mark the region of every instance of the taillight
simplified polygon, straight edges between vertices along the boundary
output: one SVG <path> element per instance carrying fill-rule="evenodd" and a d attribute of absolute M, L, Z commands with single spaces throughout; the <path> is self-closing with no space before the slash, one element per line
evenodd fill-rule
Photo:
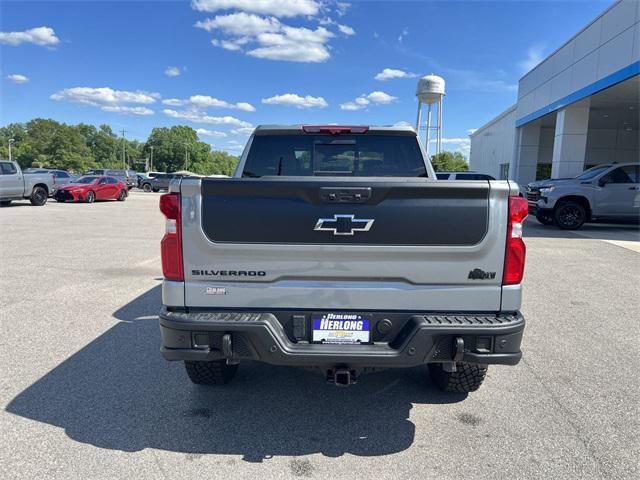
<path fill-rule="evenodd" d="M 516 196 L 511 196 L 509 199 L 509 207 L 507 231 L 506 248 L 503 281 L 503 285 L 512 285 L 521 283 L 523 277 L 526 252 L 526 247 L 522 237 L 522 224 L 528 214 L 528 202 L 524 197 Z"/>
<path fill-rule="evenodd" d="M 160 201 L 160 211 L 166 216 L 166 231 L 161 243 L 161 254 L 163 273 L 164 277 L 169 280 L 180 281 L 184 281 L 184 276 L 182 252 L 181 237 L 181 214 L 180 195 L 175 193 L 161 194 Z"/>

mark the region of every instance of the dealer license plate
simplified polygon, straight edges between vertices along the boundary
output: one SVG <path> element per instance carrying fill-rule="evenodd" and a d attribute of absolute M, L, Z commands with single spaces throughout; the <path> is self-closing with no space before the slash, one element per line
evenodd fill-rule
<path fill-rule="evenodd" d="M 346 313 L 326 313 L 312 315 L 312 328 L 313 332 L 312 341 L 315 342 L 329 344 L 362 344 L 370 342 L 370 336 L 371 318 L 365 315 Z"/>

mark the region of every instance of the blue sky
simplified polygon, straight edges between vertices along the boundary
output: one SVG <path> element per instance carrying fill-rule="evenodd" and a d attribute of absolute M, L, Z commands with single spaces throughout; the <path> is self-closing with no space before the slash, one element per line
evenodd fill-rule
<path fill-rule="evenodd" d="M 294 123 L 391 124 L 416 121 L 415 76 L 436 73 L 447 80 L 443 127 L 445 149 L 467 151 L 469 129 L 477 128 L 515 102 L 518 79 L 610 5 L 611 1 L 496 2 L 464 1 L 361 1 L 297 0 L 91 1 L 2 1 L 0 23 L 1 73 L 1 125 L 43 116 L 69 123 L 109 124 L 116 130 L 125 129 L 127 137 L 145 140 L 153 127 L 187 124 L 200 131 L 200 138 L 218 148 L 238 153 L 252 126 L 268 123 Z"/>

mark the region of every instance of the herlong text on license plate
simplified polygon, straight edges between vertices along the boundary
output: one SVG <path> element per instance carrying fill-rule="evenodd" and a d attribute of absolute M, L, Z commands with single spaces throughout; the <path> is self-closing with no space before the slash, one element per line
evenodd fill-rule
<path fill-rule="evenodd" d="M 317 343 L 334 344 L 365 344 L 370 342 L 370 332 L 371 322 L 370 317 L 361 314 L 343 313 L 312 314 L 312 341 Z"/>

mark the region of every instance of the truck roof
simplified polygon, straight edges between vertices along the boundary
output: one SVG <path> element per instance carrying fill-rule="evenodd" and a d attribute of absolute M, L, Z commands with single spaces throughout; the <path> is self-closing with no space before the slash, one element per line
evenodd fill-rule
<path fill-rule="evenodd" d="M 351 133 L 364 134 L 381 134 L 400 135 L 415 136 L 416 132 L 412 127 L 403 125 L 397 126 L 379 126 L 326 124 L 324 125 L 305 125 L 299 124 L 297 125 L 258 125 L 254 131 L 255 135 L 316 133 L 331 133 L 330 130 L 337 130 L 341 133 L 349 133 L 348 129 L 357 130 Z M 318 132 L 310 131 L 312 130 L 319 130 Z"/>

